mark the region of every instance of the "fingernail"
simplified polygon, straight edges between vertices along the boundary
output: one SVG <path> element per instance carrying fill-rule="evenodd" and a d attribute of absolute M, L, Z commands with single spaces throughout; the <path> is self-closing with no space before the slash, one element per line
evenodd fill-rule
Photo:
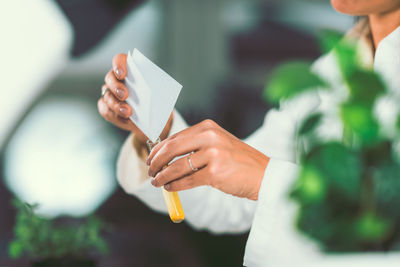
<path fill-rule="evenodd" d="M 121 89 L 117 89 L 116 92 L 117 96 L 121 99 L 124 98 L 125 94 L 125 92 Z"/>
<path fill-rule="evenodd" d="M 151 184 L 154 186 L 156 186 L 156 180 L 155 182 L 156 179 L 155 178 L 151 178 Z"/>
<path fill-rule="evenodd" d="M 169 190 L 171 186 L 169 184 L 165 184 L 167 185 L 164 185 L 164 189 Z"/>
<path fill-rule="evenodd" d="M 148 158 L 146 162 L 147 165 L 150 166 L 150 158 Z"/>
<path fill-rule="evenodd" d="M 123 74 L 123 70 L 118 68 L 118 69 L 115 70 L 115 73 L 118 77 L 119 79 Z"/>
<path fill-rule="evenodd" d="M 120 107 L 120 112 L 124 115 L 128 116 L 128 112 L 129 112 L 127 108 L 122 107 L 121 109 Z"/>

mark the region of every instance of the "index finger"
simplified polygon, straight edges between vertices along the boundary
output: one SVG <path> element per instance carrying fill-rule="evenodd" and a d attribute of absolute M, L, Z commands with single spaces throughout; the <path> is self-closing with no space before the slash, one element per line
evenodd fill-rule
<path fill-rule="evenodd" d="M 127 71 L 127 55 L 125 54 L 118 54 L 114 56 L 112 62 L 113 70 L 118 80 L 122 80 L 126 77 Z"/>
<path fill-rule="evenodd" d="M 195 125 L 185 129 L 177 133 L 176 133 L 169 137 L 159 143 L 151 150 L 147 159 L 147 165 L 151 165 L 150 164 L 153 158 L 158 152 L 166 143 L 171 141 L 171 140 L 179 138 L 179 139 L 184 138 L 187 136 L 194 136 L 195 133 L 199 132 L 202 128 L 202 123 L 199 123 Z"/>
<path fill-rule="evenodd" d="M 149 167 L 148 174 L 153 177 L 165 166 L 169 163 L 175 158 L 185 155 L 191 152 L 200 150 L 204 145 L 205 141 L 195 137 L 189 136 L 183 138 L 177 139 L 173 139 L 163 145 L 154 156 L 151 161 Z"/>

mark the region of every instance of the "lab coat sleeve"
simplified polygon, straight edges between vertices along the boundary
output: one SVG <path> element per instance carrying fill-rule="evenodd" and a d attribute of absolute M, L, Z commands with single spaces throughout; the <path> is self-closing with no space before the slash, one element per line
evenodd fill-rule
<path fill-rule="evenodd" d="M 240 198 L 229 195 L 208 186 L 199 187 L 179 192 L 180 199 L 185 213 L 185 221 L 197 229 L 205 229 L 214 233 L 238 233 L 248 231 L 251 225 L 256 205 L 255 201 Z M 148 168 L 144 161 L 138 155 L 132 145 L 132 136 L 129 136 L 122 147 L 117 164 L 117 179 L 124 190 L 129 194 L 134 195 L 155 211 L 163 213 L 167 213 L 161 190 L 152 186 L 147 173 Z M 187 125 L 179 114 L 175 111 L 173 124 L 171 130 L 171 135 L 186 128 Z"/>
<path fill-rule="evenodd" d="M 294 262 L 302 263 L 306 262 L 319 256 L 318 249 L 315 243 L 311 242 L 297 231 L 295 226 L 296 204 L 288 198 L 289 190 L 297 176 L 299 166 L 291 162 L 282 160 L 271 159 L 267 167 L 262 184 L 260 188 L 258 203 L 245 250 L 244 265 L 253 267 L 260 266 L 293 266 Z"/>
<path fill-rule="evenodd" d="M 317 255 L 318 248 L 313 243 L 308 241 L 304 236 L 298 233 L 294 224 L 297 207 L 288 197 L 292 185 L 297 177 L 299 167 L 296 163 L 298 159 L 298 155 L 300 144 L 297 133 L 300 123 L 305 117 L 318 108 L 320 101 L 318 94 L 313 92 L 299 96 L 297 99 L 282 104 L 282 110 L 272 110 L 267 113 L 262 127 L 255 132 L 244 141 L 270 157 L 259 192 L 256 210 L 246 246 L 244 261 L 244 266 L 287 266 L 298 260 L 302 262 Z M 290 256 L 287 255 L 290 250 Z"/>

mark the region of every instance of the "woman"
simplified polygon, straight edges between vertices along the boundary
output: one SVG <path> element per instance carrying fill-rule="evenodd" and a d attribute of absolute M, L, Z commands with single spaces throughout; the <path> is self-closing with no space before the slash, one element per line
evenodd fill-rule
<path fill-rule="evenodd" d="M 321 75 L 337 89 L 334 93 L 322 92 L 304 95 L 283 105 L 280 110 L 271 110 L 266 114 L 263 126 L 244 141 L 239 140 L 212 121 L 207 120 L 188 128 L 178 113 L 171 114 L 170 119 L 162 134 L 163 141 L 153 149 L 148 157 L 145 151 L 145 136 L 127 119 L 131 114 L 131 108 L 124 102 L 128 93 L 122 82 L 126 73 L 126 55 L 117 55 L 113 60 L 113 69 L 106 75 L 104 89 L 110 89 L 98 102 L 99 111 L 104 118 L 123 129 L 129 130 L 133 133 L 124 144 L 118 162 L 118 180 L 127 193 L 133 194 L 157 211 L 166 212 L 161 194 L 154 188 L 162 186 L 171 191 L 180 191 L 181 200 L 186 214 L 186 221 L 197 229 L 206 229 L 217 233 L 222 232 L 237 233 L 251 229 L 246 248 L 244 262 L 245 266 L 280 266 L 318 258 L 319 253 L 315 244 L 296 232 L 293 226 L 296 206 L 287 199 L 287 193 L 297 174 L 296 156 L 298 149 L 296 134 L 298 123 L 305 116 L 316 109 L 328 113 L 341 101 L 340 94 L 344 90 L 334 56 L 329 54 L 316 61 L 313 67 L 314 71 Z M 365 64 L 369 65 L 381 74 L 394 93 L 400 94 L 400 0 L 331 0 L 332 5 L 337 11 L 352 15 L 368 17 L 359 22 L 347 36 L 357 39 L 359 51 Z M 332 116 L 321 126 L 321 134 L 328 138 L 341 139 L 342 131 L 336 118 Z M 190 163 L 187 157 L 180 158 L 163 170 L 162 167 L 178 156 L 193 152 Z"/>

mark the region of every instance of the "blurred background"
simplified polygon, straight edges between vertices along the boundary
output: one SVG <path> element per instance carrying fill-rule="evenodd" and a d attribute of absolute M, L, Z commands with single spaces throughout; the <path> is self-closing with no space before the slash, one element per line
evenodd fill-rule
<path fill-rule="evenodd" d="M 271 107 L 262 100 L 261 93 L 270 71 L 279 63 L 292 59 L 315 60 L 320 54 L 316 38 L 319 30 L 329 28 L 344 32 L 354 23 L 353 18 L 336 13 L 327 0 L 117 0 L 14 0 L 0 3 L 1 55 L 0 126 L 1 165 L 0 200 L 0 266 L 28 266 L 29 259 L 11 260 L 8 255 L 8 245 L 13 236 L 16 212 L 9 202 L 15 196 L 31 203 L 40 203 L 39 213 L 46 217 L 70 216 L 81 218 L 94 213 L 112 227 L 104 236 L 110 247 L 110 252 L 99 259 L 98 266 L 241 266 L 247 234 L 214 236 L 206 232 L 196 232 L 185 224 L 173 225 L 168 217 L 154 213 L 134 197 L 126 194 L 117 185 L 115 175 L 115 163 L 118 151 L 127 134 L 108 124 L 98 115 L 96 106 L 105 74 L 110 69 L 112 56 L 137 48 L 167 72 L 184 86 L 176 107 L 191 125 L 209 117 L 240 138 L 247 136 L 261 125 L 266 111 Z"/>

